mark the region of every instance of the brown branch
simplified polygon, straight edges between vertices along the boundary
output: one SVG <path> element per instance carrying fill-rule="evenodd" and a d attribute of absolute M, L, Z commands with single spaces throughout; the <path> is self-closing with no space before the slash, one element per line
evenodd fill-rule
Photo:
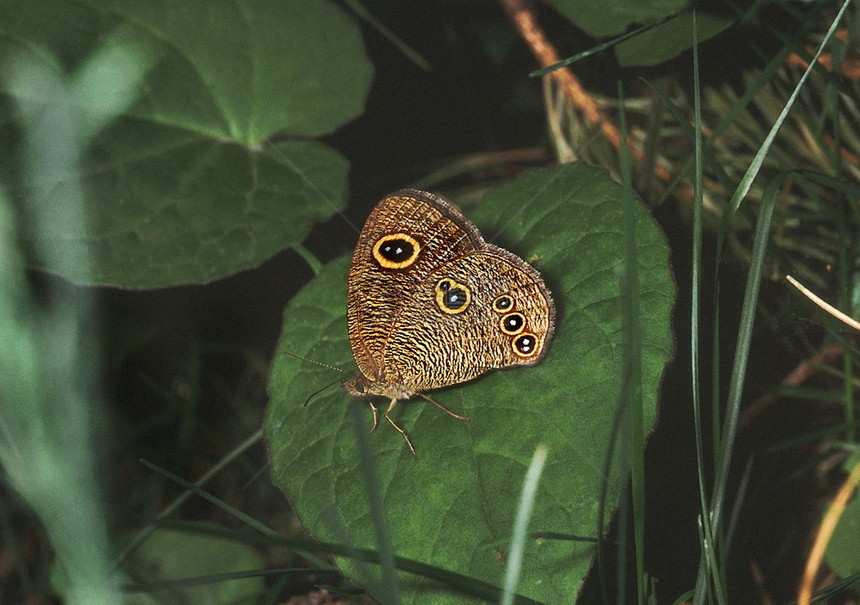
<path fill-rule="evenodd" d="M 590 122 L 598 126 L 604 136 L 617 150 L 621 148 L 622 136 L 617 128 L 603 113 L 592 96 L 586 91 L 572 71 L 566 67 L 553 71 L 548 75 L 557 81 L 573 105 L 579 109 Z M 532 50 L 542 67 L 558 63 L 561 59 L 553 46 L 546 37 L 538 24 L 533 12 L 523 0 L 501 0 L 503 7 L 523 38 Z M 654 170 L 658 177 L 667 182 L 671 181 L 672 175 L 665 167 L 655 164 Z M 643 150 L 628 139 L 628 146 L 633 157 L 638 161 L 644 156 Z"/>

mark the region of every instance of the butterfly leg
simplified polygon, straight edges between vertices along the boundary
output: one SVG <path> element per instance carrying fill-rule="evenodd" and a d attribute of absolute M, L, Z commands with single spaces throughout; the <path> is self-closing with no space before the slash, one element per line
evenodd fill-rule
<path fill-rule="evenodd" d="M 402 435 L 412 454 L 416 459 L 418 458 L 416 451 L 406 431 L 396 424 L 389 414 L 397 402 L 397 399 L 391 399 L 389 406 L 385 412 L 384 416 L 395 430 L 396 430 Z"/>
<path fill-rule="evenodd" d="M 372 410 L 373 416 L 372 428 L 369 432 L 371 433 L 375 431 L 377 427 L 378 417 L 378 411 L 376 406 L 370 401 L 368 401 L 368 404 Z"/>
<path fill-rule="evenodd" d="M 417 395 L 430 402 L 443 411 L 452 417 L 462 421 L 469 421 L 471 418 L 464 416 L 460 415 L 450 410 L 444 406 L 440 403 L 425 395 L 419 392 Z"/>

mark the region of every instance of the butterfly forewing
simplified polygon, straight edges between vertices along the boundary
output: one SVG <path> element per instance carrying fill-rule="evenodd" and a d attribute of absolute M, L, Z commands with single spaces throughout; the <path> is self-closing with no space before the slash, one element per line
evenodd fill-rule
<path fill-rule="evenodd" d="M 348 295 L 347 316 L 350 341 L 357 364 L 363 375 L 371 379 L 379 379 L 383 374 L 383 356 L 394 322 L 416 288 L 439 264 L 467 254 L 485 244 L 477 231 L 468 221 L 465 229 L 459 221 L 466 221 L 458 211 L 437 196 L 415 190 L 403 190 L 387 196 L 374 208 L 361 233 L 353 257 L 348 280 Z M 414 259 L 408 256 L 410 246 Z"/>

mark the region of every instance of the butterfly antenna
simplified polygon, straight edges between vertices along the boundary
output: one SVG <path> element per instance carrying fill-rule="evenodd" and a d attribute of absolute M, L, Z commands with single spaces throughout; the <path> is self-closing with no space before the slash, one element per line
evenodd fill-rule
<path fill-rule="evenodd" d="M 293 353 L 287 352 L 283 352 L 282 354 L 313 364 L 343 373 L 346 373 L 346 371 L 329 364 L 315 360 L 303 357 Z"/>
<path fill-rule="evenodd" d="M 464 416 L 460 415 L 450 410 L 440 403 L 429 397 L 421 393 L 416 394 L 422 398 L 430 402 L 443 411 L 449 415 L 457 419 L 464 421 L 469 421 L 471 418 Z"/>
<path fill-rule="evenodd" d="M 345 375 L 345 371 L 329 364 L 297 355 L 289 352 L 283 352 L 283 354 L 291 357 L 339 372 Z M 306 406 L 315 397 L 335 384 L 343 382 L 344 378 L 340 378 L 313 392 L 305 401 L 302 407 Z"/>
<path fill-rule="evenodd" d="M 312 393 L 304 402 L 303 407 L 307 405 L 312 399 L 335 384 L 343 382 L 343 379 L 339 379 L 332 382 Z"/>

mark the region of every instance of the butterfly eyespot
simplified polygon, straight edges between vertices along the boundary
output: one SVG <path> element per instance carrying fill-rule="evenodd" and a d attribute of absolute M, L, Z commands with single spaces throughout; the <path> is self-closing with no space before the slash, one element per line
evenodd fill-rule
<path fill-rule="evenodd" d="M 533 357 L 538 351 L 538 339 L 536 335 L 529 333 L 522 333 L 512 341 L 512 347 L 515 354 L 523 358 Z"/>
<path fill-rule="evenodd" d="M 511 336 L 519 334 L 524 329 L 525 323 L 525 318 L 521 313 L 515 312 L 511 312 L 502 317 L 500 324 L 502 332 Z"/>
<path fill-rule="evenodd" d="M 493 310 L 499 313 L 505 313 L 513 308 L 513 302 L 510 296 L 506 294 L 498 296 L 493 302 L 492 305 Z"/>
<path fill-rule="evenodd" d="M 417 259 L 421 250 L 421 246 L 415 238 L 405 233 L 392 233 L 379 238 L 373 248 L 373 257 L 380 266 L 387 269 L 402 269 L 411 266 Z"/>
<path fill-rule="evenodd" d="M 471 292 L 470 288 L 451 279 L 446 278 L 437 282 L 435 289 L 437 305 L 442 312 L 448 314 L 456 314 L 461 313 L 466 310 L 471 301 Z"/>

